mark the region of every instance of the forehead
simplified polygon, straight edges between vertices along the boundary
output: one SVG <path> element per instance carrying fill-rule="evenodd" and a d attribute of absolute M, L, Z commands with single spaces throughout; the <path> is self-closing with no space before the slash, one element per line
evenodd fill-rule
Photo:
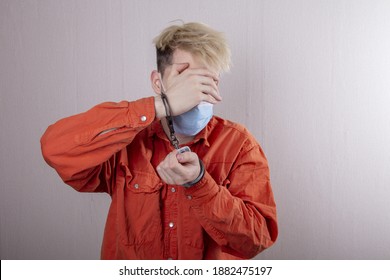
<path fill-rule="evenodd" d="M 209 65 L 202 59 L 200 57 L 193 54 L 187 51 L 179 49 L 176 49 L 173 53 L 172 60 L 172 64 L 176 64 L 187 63 L 189 64 L 189 68 L 205 68 L 216 73 L 218 73 L 218 71 L 214 68 Z"/>

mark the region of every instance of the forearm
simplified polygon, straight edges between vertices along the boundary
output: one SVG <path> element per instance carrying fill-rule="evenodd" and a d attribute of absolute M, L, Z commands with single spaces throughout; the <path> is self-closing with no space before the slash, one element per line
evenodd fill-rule
<path fill-rule="evenodd" d="M 251 141 L 247 141 L 235 158 L 234 163 L 226 177 L 221 181 L 224 185 L 217 184 L 212 175 L 207 172 L 202 180 L 191 188 L 186 189 L 186 194 L 192 198 L 189 202 L 191 208 L 205 230 L 213 239 L 219 245 L 243 258 L 251 258 L 274 243 L 278 233 L 276 207 L 270 181 L 269 167 L 266 158 L 259 145 Z"/>
<path fill-rule="evenodd" d="M 98 105 L 86 112 L 60 120 L 48 128 L 41 139 L 42 154 L 49 165 L 56 169 L 59 174 L 64 181 L 74 181 L 78 179 L 82 179 L 86 180 L 85 174 L 93 174 L 98 177 L 94 169 L 101 169 L 101 164 L 109 159 L 114 154 L 122 149 L 132 141 L 137 133 L 149 125 L 155 119 L 154 98 L 145 98 L 134 102 L 106 103 Z"/>
<path fill-rule="evenodd" d="M 241 256 L 245 258 L 252 258 L 260 252 L 274 243 L 277 234 L 276 215 L 275 205 L 268 205 L 252 201 L 248 201 L 233 195 L 223 186 L 218 186 L 208 173 L 194 188 L 186 190 L 186 195 L 192 197 L 189 201 L 191 208 L 199 221 L 205 230 L 213 239 L 218 244 L 237 252 Z"/>

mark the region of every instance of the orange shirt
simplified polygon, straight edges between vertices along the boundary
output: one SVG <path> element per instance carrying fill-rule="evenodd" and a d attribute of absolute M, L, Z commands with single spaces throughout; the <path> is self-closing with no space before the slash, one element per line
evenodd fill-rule
<path fill-rule="evenodd" d="M 165 134 L 159 121 L 155 119 L 154 98 L 150 97 L 131 102 L 107 103 L 101 104 L 84 113 L 62 119 L 48 128 L 41 140 L 42 152 L 46 162 L 56 170 L 64 182 L 81 192 L 107 192 L 112 198 L 105 229 L 101 254 L 101 259 L 245 259 L 254 257 L 260 252 L 273 244 L 277 236 L 276 208 L 270 182 L 268 163 L 260 146 L 244 127 L 214 116 L 205 128 L 188 145 L 204 163 L 206 172 L 202 180 L 190 188 L 164 184 L 155 170 L 157 166 L 173 148 Z"/>

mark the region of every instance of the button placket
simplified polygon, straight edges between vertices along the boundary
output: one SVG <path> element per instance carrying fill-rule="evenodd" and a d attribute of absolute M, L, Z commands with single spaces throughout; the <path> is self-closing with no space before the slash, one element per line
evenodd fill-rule
<path fill-rule="evenodd" d="M 166 258 L 170 258 L 177 259 L 177 230 L 178 208 L 178 201 L 179 197 L 178 194 L 181 194 L 181 190 L 177 186 L 171 185 L 166 185 L 167 190 L 166 191 L 166 197 L 164 198 L 163 213 L 165 221 L 164 224 L 164 249 L 165 253 L 164 254 Z"/>

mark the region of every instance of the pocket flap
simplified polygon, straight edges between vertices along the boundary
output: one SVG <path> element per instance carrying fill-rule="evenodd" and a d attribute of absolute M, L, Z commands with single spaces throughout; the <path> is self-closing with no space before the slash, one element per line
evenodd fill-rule
<path fill-rule="evenodd" d="M 156 173 L 145 172 L 139 171 L 133 171 L 131 181 L 127 182 L 127 186 L 129 190 L 135 193 L 152 193 L 160 190 L 163 184 L 162 183 L 160 179 L 157 175 Z"/>

